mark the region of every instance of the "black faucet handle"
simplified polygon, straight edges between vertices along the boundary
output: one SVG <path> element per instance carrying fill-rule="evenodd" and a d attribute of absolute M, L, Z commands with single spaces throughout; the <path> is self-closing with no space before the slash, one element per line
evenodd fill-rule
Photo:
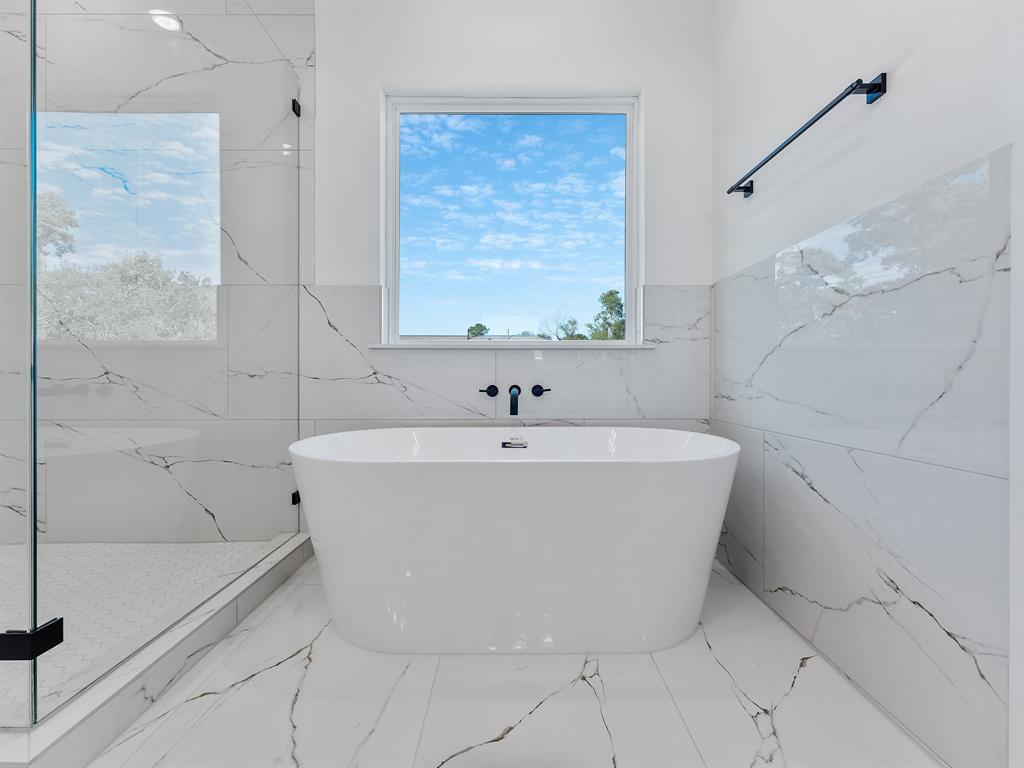
<path fill-rule="evenodd" d="M 480 389 L 479 392 L 488 394 L 487 395 L 492 398 L 495 397 L 499 394 L 499 389 L 496 385 L 492 384 L 485 389 Z"/>
<path fill-rule="evenodd" d="M 551 391 L 550 388 L 546 388 L 539 384 L 533 386 L 531 390 L 532 394 L 536 397 L 540 397 L 546 392 Z"/>

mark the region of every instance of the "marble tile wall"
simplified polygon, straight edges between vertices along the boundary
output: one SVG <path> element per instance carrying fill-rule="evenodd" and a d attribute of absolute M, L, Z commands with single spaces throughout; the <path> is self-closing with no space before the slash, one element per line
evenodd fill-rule
<path fill-rule="evenodd" d="M 303 285 L 300 291 L 300 416 L 319 433 L 342 424 L 349 428 L 426 423 L 448 424 L 601 423 L 668 423 L 705 428 L 710 405 L 709 370 L 709 286 L 646 286 L 645 336 L 652 348 L 639 350 L 594 349 L 422 350 L 380 348 L 380 288 L 376 286 L 335 286 Z M 552 389 L 541 397 L 523 396 L 518 420 L 509 416 L 508 386 L 518 384 L 527 391 L 536 383 Z M 494 382 L 502 393 L 493 399 L 478 391 Z"/>
<path fill-rule="evenodd" d="M 1009 148 L 1000 149 L 719 282 L 714 285 L 714 392 L 711 431 L 737 441 L 743 449 L 718 556 L 744 582 L 860 686 L 952 766 L 1005 765 L 1007 713 L 1007 484 L 1009 216 Z"/>
<path fill-rule="evenodd" d="M 39 344 L 40 456 L 46 464 L 46 534 L 50 541 L 262 541 L 298 526 L 287 447 L 298 435 L 298 334 L 300 265 L 311 266 L 314 34 L 311 1 L 167 0 L 160 8 L 178 16 L 183 29 L 170 32 L 152 23 L 150 4 L 124 0 L 41 0 L 39 22 L 51 42 L 39 67 L 46 85 L 40 92 L 41 111 L 120 113 L 201 112 L 219 114 L 221 259 L 217 335 L 215 342 L 113 343 L 80 338 Z M 290 110 L 293 97 L 304 106 L 300 119 Z"/>

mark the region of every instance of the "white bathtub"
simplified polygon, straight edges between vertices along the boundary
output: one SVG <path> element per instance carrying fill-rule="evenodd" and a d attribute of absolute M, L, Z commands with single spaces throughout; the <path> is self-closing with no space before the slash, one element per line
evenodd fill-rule
<path fill-rule="evenodd" d="M 639 428 L 446 428 L 360 430 L 299 440 L 289 447 L 333 622 L 343 638 L 368 649 L 399 653 L 588 652 L 648 651 L 677 644 L 696 630 L 740 447 L 725 438 L 683 431 Z M 501 447 L 509 438 L 523 438 L 526 448 Z"/>

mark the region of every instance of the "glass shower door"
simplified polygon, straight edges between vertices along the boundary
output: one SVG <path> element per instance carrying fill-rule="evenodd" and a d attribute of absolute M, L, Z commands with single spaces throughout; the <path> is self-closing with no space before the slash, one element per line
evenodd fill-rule
<path fill-rule="evenodd" d="M 4 657 L 16 656 L 23 632 L 34 629 L 36 617 L 33 586 L 34 535 L 33 530 L 33 452 L 32 383 L 30 377 L 33 333 L 31 327 L 30 159 L 31 137 L 29 121 L 32 84 L 31 49 L 33 18 L 28 0 L 4 3 L 0 8 L 0 197 L 0 632 L 6 633 L 3 638 Z M 33 722 L 33 662 L 29 660 L 0 661 L 0 726 L 24 726 Z"/>
<path fill-rule="evenodd" d="M 37 22 L 45 34 L 46 58 L 39 61 L 37 303 L 39 460 L 44 468 L 39 488 L 38 598 L 40 615 L 65 617 L 65 643 L 38 659 L 37 694 L 39 717 L 60 706 L 298 531 L 287 445 L 297 438 L 297 403 L 299 119 L 291 104 L 299 97 L 304 63 L 312 49 L 312 17 L 266 16 L 190 4 L 198 12 L 38 13 Z"/>

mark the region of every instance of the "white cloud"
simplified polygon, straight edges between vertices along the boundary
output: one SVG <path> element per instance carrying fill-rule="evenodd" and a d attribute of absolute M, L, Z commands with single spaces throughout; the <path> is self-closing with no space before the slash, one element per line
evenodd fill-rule
<path fill-rule="evenodd" d="M 624 147 L 618 146 L 614 146 L 609 151 L 612 155 L 621 159 L 625 159 L 626 155 Z"/>
<path fill-rule="evenodd" d="M 560 177 L 554 186 L 555 191 L 564 195 L 583 195 L 589 193 L 591 188 L 584 178 L 578 174 L 567 174 Z"/>
<path fill-rule="evenodd" d="M 435 198 L 427 195 L 407 195 L 402 195 L 401 203 L 411 205 L 417 207 L 428 207 L 437 208 L 442 207 L 443 204 Z"/>
<path fill-rule="evenodd" d="M 534 134 L 527 134 L 520 137 L 516 142 L 516 146 L 522 148 L 533 148 L 538 147 L 544 142 L 541 136 Z"/>
<path fill-rule="evenodd" d="M 541 235 L 522 235 L 506 232 L 488 232 L 480 238 L 479 245 L 488 248 L 495 248 L 503 250 L 510 250 L 514 248 L 523 246 L 535 248 L 543 247 L 546 243 L 546 238 Z"/>
<path fill-rule="evenodd" d="M 497 160 L 498 168 L 504 171 L 513 170 L 516 166 L 517 162 L 515 158 L 501 158 Z"/>
<path fill-rule="evenodd" d="M 625 197 L 625 175 L 624 171 L 619 171 L 609 175 L 608 182 L 602 185 L 601 188 L 604 191 L 610 191 L 618 197 L 624 199 Z"/>
<path fill-rule="evenodd" d="M 533 260 L 525 261 L 517 259 L 512 260 L 494 259 L 482 259 L 478 260 L 471 260 L 467 263 L 477 268 L 500 271 L 507 270 L 517 271 L 523 268 L 532 269 L 543 269 L 545 265 L 541 261 Z"/>

